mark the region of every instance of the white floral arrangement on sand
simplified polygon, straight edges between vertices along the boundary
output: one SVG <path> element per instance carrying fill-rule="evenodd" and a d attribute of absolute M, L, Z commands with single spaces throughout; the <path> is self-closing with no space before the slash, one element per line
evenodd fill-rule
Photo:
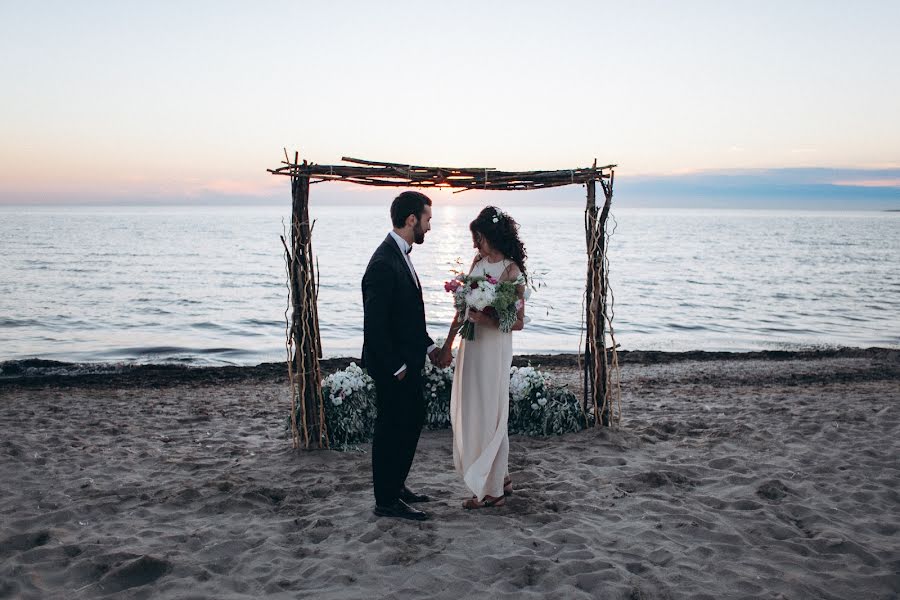
<path fill-rule="evenodd" d="M 535 410 L 542 406 L 546 405 L 547 400 L 543 393 L 547 385 L 547 378 L 545 374 L 530 366 L 522 367 L 511 366 L 510 387 L 510 392 L 511 400 L 516 401 L 520 401 L 532 395 L 532 391 L 535 391 L 534 397 L 535 401 L 533 408 Z M 544 402 L 537 402 L 542 399 Z"/>
<path fill-rule="evenodd" d="M 577 397 L 564 386 L 554 385 L 549 375 L 530 366 L 514 367 L 510 371 L 510 400 L 509 433 L 533 436 L 554 435 L 581 430 L 586 426 Z M 325 404 L 325 413 L 330 446 L 336 449 L 346 449 L 371 440 L 376 414 L 374 381 L 364 370 L 353 362 L 347 368 L 333 373 L 324 379 L 322 385 Z M 429 429 L 444 429 L 450 426 L 449 408 L 454 368 L 454 364 L 446 368 L 437 368 L 428 361 L 423 370 L 426 411 L 425 427 Z"/>
<path fill-rule="evenodd" d="M 347 368 L 333 373 L 325 378 L 322 383 L 326 421 L 330 448 L 343 448 L 351 445 L 365 442 L 371 439 L 376 413 L 374 380 L 360 367 L 354 361 Z"/>
<path fill-rule="evenodd" d="M 426 361 L 423 373 L 424 377 L 424 390 L 426 409 L 425 427 L 429 429 L 445 429 L 450 427 L 450 419 L 449 408 L 455 362 L 455 356 L 450 366 L 443 368 L 436 367 L 430 361 Z M 434 342 L 440 348 L 443 344 L 443 340 L 439 339 Z"/>
<path fill-rule="evenodd" d="M 510 380 L 510 399 L 509 432 L 532 436 L 553 435 L 582 430 L 585 425 L 580 405 L 575 395 L 564 386 L 554 385 L 549 375 L 530 366 L 522 367 L 512 366 Z"/>
<path fill-rule="evenodd" d="M 327 397 L 334 406 L 341 406 L 345 398 L 349 398 L 355 393 L 366 391 L 374 391 L 374 382 L 367 372 L 353 362 L 343 371 L 338 371 L 326 377 L 322 383 L 323 388 L 328 390 Z"/>

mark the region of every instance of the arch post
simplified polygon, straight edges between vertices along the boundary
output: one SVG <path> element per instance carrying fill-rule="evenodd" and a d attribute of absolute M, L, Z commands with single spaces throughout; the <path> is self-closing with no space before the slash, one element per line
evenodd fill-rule
<path fill-rule="evenodd" d="M 309 176 L 298 170 L 291 175 L 292 196 L 291 247 L 288 257 L 288 268 L 291 316 L 289 320 L 287 337 L 288 367 L 292 397 L 291 426 L 294 447 L 315 448 L 328 447 L 327 427 L 324 410 L 324 400 L 321 387 L 320 360 L 322 353 L 317 307 L 318 292 L 311 240 L 313 226 L 309 218 Z"/>
<path fill-rule="evenodd" d="M 608 270 L 606 224 L 612 200 L 612 172 L 608 183 L 600 178 L 604 199 L 602 208 L 597 205 L 596 180 L 586 181 L 587 193 L 585 215 L 585 225 L 588 262 L 585 295 L 585 310 L 586 340 L 584 358 L 584 388 L 583 407 L 586 416 L 591 412 L 595 419 L 587 424 L 608 426 L 612 420 L 609 350 L 606 345 L 608 314 Z"/>

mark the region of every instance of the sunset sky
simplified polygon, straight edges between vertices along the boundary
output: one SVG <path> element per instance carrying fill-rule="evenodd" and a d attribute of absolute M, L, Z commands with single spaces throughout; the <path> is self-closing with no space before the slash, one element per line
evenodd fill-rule
<path fill-rule="evenodd" d="M 508 169 L 565 168 L 589 165 L 592 160 L 619 164 L 618 178 L 653 186 L 653 182 L 773 173 L 791 183 L 857 188 L 889 198 L 900 193 L 900 2 L 763 1 L 759 2 L 340 2 L 60 2 L 23 3 L 0 2 L 0 203 L 270 198 L 283 195 L 284 181 L 264 172 L 283 158 L 283 146 L 317 163 L 337 163 L 343 155 L 379 160 L 449 166 L 481 166 Z M 365 194 L 337 187 L 332 193 Z"/>

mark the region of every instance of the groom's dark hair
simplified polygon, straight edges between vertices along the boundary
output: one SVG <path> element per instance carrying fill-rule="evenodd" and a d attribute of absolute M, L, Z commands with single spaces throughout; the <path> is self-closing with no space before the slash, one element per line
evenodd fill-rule
<path fill-rule="evenodd" d="M 393 226 L 399 229 L 404 227 L 408 216 L 414 215 L 420 220 L 426 205 L 431 206 L 432 202 L 427 196 L 419 192 L 413 191 L 405 191 L 398 195 L 393 201 L 390 209 L 390 213 Z"/>

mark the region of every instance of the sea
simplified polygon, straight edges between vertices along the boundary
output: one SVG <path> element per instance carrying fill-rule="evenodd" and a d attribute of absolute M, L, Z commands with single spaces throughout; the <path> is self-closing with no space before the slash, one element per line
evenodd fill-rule
<path fill-rule="evenodd" d="M 284 360 L 288 291 L 282 240 L 291 211 L 287 200 L 284 205 L 226 206 L 0 206 L 0 362 L 32 358 L 78 363 L 176 363 L 194 365 L 253 365 Z M 805 350 L 844 347 L 900 347 L 900 213 L 721 209 L 660 209 L 619 207 L 614 203 L 609 224 L 609 270 L 612 296 L 614 341 L 622 350 L 705 351 Z M 502 208 L 517 220 L 528 252 L 527 267 L 535 287 L 527 306 L 530 323 L 513 337 L 516 354 L 579 352 L 582 347 L 586 262 L 583 206 L 576 203 L 542 206 L 506 202 Z M 313 246 L 319 273 L 319 315 L 324 357 L 360 356 L 363 320 L 360 281 L 370 255 L 389 231 L 388 203 L 371 202 L 354 206 L 312 203 Z M 444 337 L 453 315 L 452 299 L 443 286 L 456 269 L 467 267 L 474 253 L 468 226 L 480 208 L 477 204 L 436 203 L 431 231 L 411 255 L 423 286 L 430 335 Z"/>

